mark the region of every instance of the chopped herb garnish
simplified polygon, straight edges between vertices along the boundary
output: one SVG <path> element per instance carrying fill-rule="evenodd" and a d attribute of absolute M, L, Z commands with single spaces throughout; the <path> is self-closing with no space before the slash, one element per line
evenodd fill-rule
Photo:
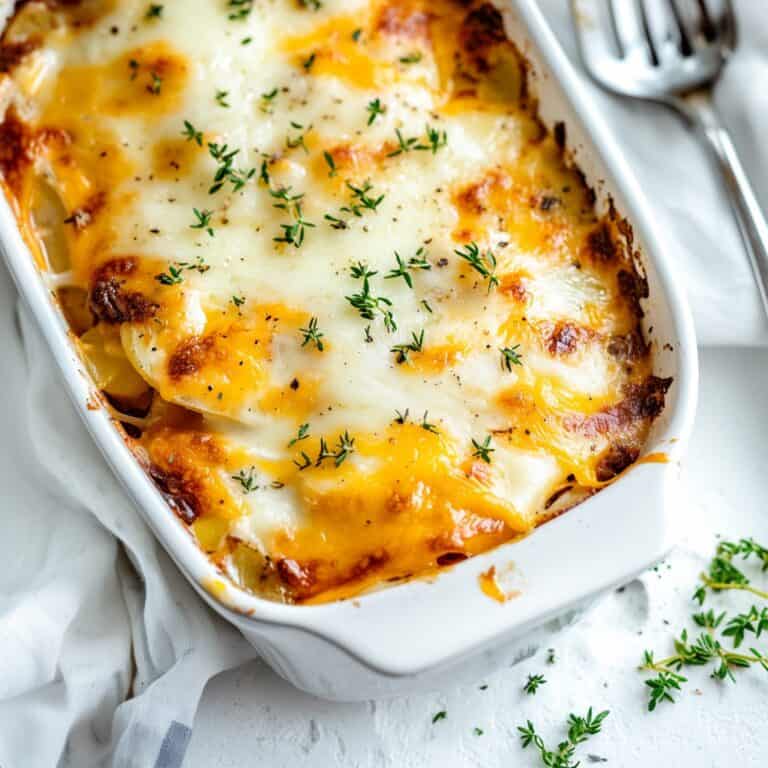
<path fill-rule="evenodd" d="M 405 411 L 401 412 L 397 410 L 395 411 L 396 415 L 394 422 L 400 425 L 404 424 L 408 421 L 409 413 L 409 409 L 405 409 Z"/>
<path fill-rule="evenodd" d="M 242 469 L 237 474 L 230 477 L 235 481 L 239 482 L 242 487 L 243 493 L 247 494 L 259 489 L 255 467 L 251 466 L 248 470 Z"/>
<path fill-rule="evenodd" d="M 209 194 L 215 194 L 227 183 L 231 183 L 233 192 L 239 191 L 256 173 L 255 167 L 246 171 L 233 168 L 234 157 L 239 153 L 239 149 L 229 150 L 227 144 L 220 145 L 215 143 L 208 143 L 209 154 L 217 162 L 218 167 L 213 179 L 213 183 L 209 189 Z"/>
<path fill-rule="evenodd" d="M 472 457 L 479 458 L 486 463 L 491 464 L 491 454 L 496 450 L 491 447 L 491 437 L 489 434 L 481 444 L 473 438 L 472 443 L 474 450 Z"/>
<path fill-rule="evenodd" d="M 434 715 L 432 719 L 432 723 L 434 724 L 441 720 L 443 720 L 447 718 L 447 712 L 444 710 L 438 712 Z"/>
<path fill-rule="evenodd" d="M 203 133 L 195 129 L 189 120 L 184 120 L 184 130 L 182 133 L 188 141 L 192 140 L 200 146 L 202 147 Z"/>
<path fill-rule="evenodd" d="M 392 332 L 398 329 L 393 315 L 390 309 L 392 303 L 388 298 L 374 295 L 370 287 L 370 278 L 378 273 L 370 270 L 364 263 L 360 262 L 350 268 L 352 278 L 363 280 L 362 290 L 358 293 L 345 297 L 352 307 L 357 310 L 362 318 L 368 320 L 374 320 L 378 312 L 382 315 L 387 332 Z"/>
<path fill-rule="evenodd" d="M 471 268 L 480 274 L 483 278 L 488 280 L 488 293 L 499 284 L 499 280 L 495 273 L 496 263 L 496 259 L 491 250 L 486 251 L 483 255 L 475 242 L 471 242 L 461 249 L 456 249 L 455 252 L 458 256 L 468 263 Z"/>
<path fill-rule="evenodd" d="M 241 296 L 234 295 L 231 297 L 231 301 L 235 307 L 239 308 L 244 305 L 245 301 L 246 301 L 245 297 Z"/>
<path fill-rule="evenodd" d="M 404 138 L 399 128 L 396 128 L 395 131 L 398 142 L 398 147 L 394 150 L 388 153 L 387 157 L 393 157 L 412 150 L 418 142 L 418 137 Z"/>
<path fill-rule="evenodd" d="M 336 447 L 336 452 L 333 457 L 335 466 L 338 467 L 354 452 L 354 439 L 350 437 L 347 431 L 345 430 L 344 434 L 339 436 Z"/>
<path fill-rule="evenodd" d="M 415 51 L 406 55 L 398 58 L 399 62 L 403 64 L 412 64 L 420 62 L 422 58 L 422 53 L 419 51 Z"/>
<path fill-rule="evenodd" d="M 245 37 L 240 41 L 241 46 L 245 46 L 249 45 L 252 41 L 252 37 Z"/>
<path fill-rule="evenodd" d="M 278 88 L 273 88 L 271 91 L 262 93 L 260 97 L 261 101 L 261 105 L 260 107 L 261 111 L 269 114 L 273 114 L 274 107 L 273 103 L 279 92 Z"/>
<path fill-rule="evenodd" d="M 362 28 L 358 28 L 353 31 L 351 36 L 354 42 L 359 42 L 362 32 Z"/>
<path fill-rule="evenodd" d="M 345 183 L 352 193 L 352 197 L 353 201 L 349 207 L 342 207 L 340 211 L 351 213 L 358 217 L 362 217 L 364 209 L 376 212 L 377 208 L 384 198 L 384 194 L 377 197 L 372 197 L 368 194 L 373 188 L 370 181 L 366 181 L 362 187 L 358 187 L 348 182 Z"/>
<path fill-rule="evenodd" d="M 204 229 L 212 238 L 214 235 L 213 227 L 211 224 L 211 219 L 213 212 L 209 210 L 205 210 L 201 211 L 196 208 L 193 208 L 193 213 L 195 217 L 196 221 L 195 223 L 190 225 L 190 228 L 197 229 Z"/>
<path fill-rule="evenodd" d="M 289 441 L 288 446 L 290 448 L 298 442 L 302 441 L 309 438 L 309 431 L 310 427 L 309 423 L 304 423 L 298 428 L 297 435 Z"/>
<path fill-rule="evenodd" d="M 327 220 L 332 228 L 341 230 L 342 229 L 347 229 L 348 225 L 346 221 L 333 216 L 329 214 L 325 214 L 323 219 Z"/>
<path fill-rule="evenodd" d="M 218 105 L 225 108 L 229 108 L 231 106 L 227 101 L 227 99 L 229 92 L 224 90 L 217 90 L 215 95 L 215 99 Z"/>
<path fill-rule="evenodd" d="M 292 149 L 300 147 L 308 154 L 309 152 L 305 142 L 306 134 L 312 129 L 311 125 L 305 128 L 302 124 L 291 121 L 290 124 L 292 128 L 301 132 L 295 136 L 286 136 L 285 143 L 287 148 Z"/>
<path fill-rule="evenodd" d="M 160 94 L 163 80 L 156 72 L 152 71 L 150 74 L 152 80 L 151 84 L 147 86 L 147 90 L 151 93 L 155 95 Z"/>
<path fill-rule="evenodd" d="M 252 11 L 254 0 L 228 0 L 228 7 L 230 11 L 228 17 L 229 20 L 238 21 L 242 21 L 248 18 Z"/>
<path fill-rule="evenodd" d="M 386 107 L 382 106 L 381 102 L 379 98 L 376 98 L 368 103 L 367 108 L 369 115 L 367 123 L 368 126 L 372 125 L 380 115 L 383 115 L 386 111 Z"/>
<path fill-rule="evenodd" d="M 277 190 L 270 189 L 270 194 L 279 201 L 272 205 L 277 208 L 290 212 L 294 220 L 291 224 L 280 224 L 283 231 L 283 236 L 272 238 L 276 242 L 283 242 L 294 245 L 296 249 L 300 248 L 304 241 L 307 227 L 314 228 L 315 224 L 304 219 L 300 202 L 304 196 L 303 192 L 291 195 L 291 187 L 282 187 Z"/>
<path fill-rule="evenodd" d="M 435 425 L 428 422 L 428 411 L 425 411 L 422 421 L 420 425 L 423 429 L 434 434 L 439 434 L 437 427 Z"/>
<path fill-rule="evenodd" d="M 384 279 L 393 279 L 402 277 L 410 289 L 413 289 L 413 280 L 410 272 L 414 270 L 430 270 L 431 266 L 425 257 L 425 249 L 421 246 L 417 251 L 415 256 L 409 259 L 407 264 L 395 250 L 394 254 L 397 262 L 397 267 L 386 274 Z"/>
<path fill-rule="evenodd" d="M 417 150 L 427 150 L 432 152 L 432 154 L 436 154 L 437 150 L 447 145 L 447 131 L 440 131 L 428 125 L 427 125 L 425 130 L 427 142 L 426 144 L 419 144 L 414 148 Z"/>
<path fill-rule="evenodd" d="M 270 175 L 268 169 L 268 165 L 266 160 L 262 160 L 261 168 L 260 169 L 259 180 L 263 183 L 268 187 L 270 187 L 271 183 Z"/>
<path fill-rule="evenodd" d="M 473 732 L 474 736 L 482 736 L 484 732 L 481 728 L 478 727 L 474 727 Z"/>
<path fill-rule="evenodd" d="M 311 69 L 316 59 L 316 53 L 312 52 L 309 57 L 302 62 L 302 66 L 305 71 L 309 72 Z"/>
<path fill-rule="evenodd" d="M 590 737 L 599 733 L 603 722 L 610 713 L 606 710 L 594 716 L 591 706 L 584 717 L 570 713 L 567 723 L 568 728 L 567 739 L 559 743 L 555 750 L 547 749 L 542 738 L 538 735 L 532 722 L 528 720 L 525 726 L 518 726 L 518 730 L 521 740 L 521 745 L 524 749 L 532 745 L 538 749 L 542 765 L 546 768 L 577 768 L 580 763 L 574 761 L 576 746 L 587 741 Z"/>
<path fill-rule="evenodd" d="M 539 687 L 547 682 L 543 675 L 539 674 L 534 675 L 528 675 L 528 679 L 523 688 L 526 694 L 535 695 Z"/>
<path fill-rule="evenodd" d="M 414 332 L 411 333 L 411 342 L 393 346 L 389 351 L 396 353 L 398 365 L 409 361 L 409 352 L 420 352 L 423 350 L 424 332 L 423 328 L 418 335 Z"/>
<path fill-rule="evenodd" d="M 328 176 L 333 178 L 336 174 L 337 170 L 333 156 L 328 151 L 324 151 L 323 154 L 325 161 L 329 168 Z"/>
<path fill-rule="evenodd" d="M 156 275 L 155 279 L 163 285 L 175 285 L 183 282 L 183 271 L 196 271 L 201 274 L 207 272 L 210 268 L 204 261 L 202 257 L 198 257 L 195 262 L 178 262 L 170 264 L 167 272 Z"/>
<path fill-rule="evenodd" d="M 130 79 L 131 81 L 135 80 L 138 75 L 138 71 L 140 66 L 138 61 L 134 59 L 130 59 L 128 63 L 131 74 Z"/>
<path fill-rule="evenodd" d="M 426 299 L 422 299 L 420 303 L 428 313 L 433 313 L 433 311 L 430 305 Z"/>
<path fill-rule="evenodd" d="M 322 341 L 324 334 L 319 331 L 318 326 L 318 319 L 315 317 L 311 317 L 307 328 L 301 328 L 300 331 L 304 336 L 302 347 L 303 347 L 310 343 L 314 344 L 316 346 L 317 350 L 322 352 L 324 349 L 324 345 Z"/>
<path fill-rule="evenodd" d="M 753 587 L 745 574 L 733 564 L 733 559 L 740 556 L 743 561 L 753 558 L 759 562 L 763 571 L 768 570 L 768 549 L 750 539 L 742 539 L 737 542 L 723 541 L 718 544 L 715 556 L 711 561 L 707 572 L 700 575 L 701 584 L 694 593 L 693 599 L 703 605 L 707 589 L 717 592 L 729 590 L 741 590 L 749 592 L 764 599 L 768 599 L 768 592 Z"/>
<path fill-rule="evenodd" d="M 318 11 L 322 8 L 322 4 L 321 0 L 298 0 L 299 5 L 303 8 L 310 9 L 314 11 Z"/>
<path fill-rule="evenodd" d="M 518 352 L 520 345 L 517 344 L 512 347 L 506 347 L 500 348 L 502 369 L 503 368 L 510 372 L 512 371 L 512 366 L 515 365 L 522 366 L 522 355 Z"/>
<path fill-rule="evenodd" d="M 313 462 L 311 458 L 304 452 L 302 450 L 301 454 L 302 460 L 301 462 L 294 460 L 293 463 L 298 467 L 299 471 L 301 471 L 311 466 Z"/>
<path fill-rule="evenodd" d="M 164 6 L 161 4 L 150 4 L 145 14 L 145 19 L 149 20 L 161 18 L 163 14 Z"/>
<path fill-rule="evenodd" d="M 556 660 L 555 648 L 549 648 L 547 652 L 547 658 L 546 660 L 548 664 L 555 664 Z"/>

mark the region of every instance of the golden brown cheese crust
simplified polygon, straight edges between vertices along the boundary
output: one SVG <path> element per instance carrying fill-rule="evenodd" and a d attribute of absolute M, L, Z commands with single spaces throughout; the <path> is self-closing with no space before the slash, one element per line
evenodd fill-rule
<path fill-rule="evenodd" d="M 501 13 L 487 1 L 373 0 L 355 14 L 305 12 L 277 36 L 268 56 L 289 71 L 259 84 L 245 122 L 260 127 L 291 119 L 277 144 L 262 143 L 248 173 L 247 146 L 236 146 L 235 95 L 223 89 L 209 96 L 210 126 L 186 119 L 209 62 L 189 53 L 185 36 L 147 16 L 143 3 L 52 1 L 20 3 L 0 45 L 0 75 L 31 91 L 8 108 L 0 125 L 0 173 L 25 235 L 44 270 L 58 274 L 59 297 L 95 381 L 122 416 L 126 439 L 167 502 L 218 567 L 240 585 L 274 599 L 302 602 L 329 601 L 450 565 L 520 536 L 592 494 L 638 460 L 651 423 L 661 413 L 671 380 L 653 376 L 651 350 L 640 326 L 649 285 L 640 273 L 632 229 L 613 208 L 599 219 L 594 194 L 567 156 L 564 125 L 545 131 L 528 92 L 526 61 L 506 38 Z M 314 271 L 315 291 L 301 300 L 286 292 L 302 275 L 249 292 L 263 271 L 279 272 L 321 243 L 321 236 L 339 238 L 313 262 L 345 255 L 330 276 L 343 282 L 354 263 L 371 259 L 370 296 L 401 290 L 395 303 L 377 303 L 364 323 L 347 304 L 361 282 L 327 290 Z M 386 215 L 393 239 L 415 206 L 430 223 L 395 276 L 374 253 L 382 240 L 360 239 Z M 368 405 L 348 406 L 341 381 L 353 378 L 364 389 L 383 376 L 402 397 L 385 418 L 371 410 L 370 428 L 347 431 L 338 418 L 358 419 Z M 39 52 L 54 49 L 65 62 L 50 82 L 34 74 Z M 239 152 L 223 162 L 225 192 L 209 190 L 211 158 L 231 147 Z M 382 322 L 390 306 L 406 332 L 398 346 Z M 353 127 L 332 123 L 346 108 L 344 98 L 362 104 Z M 96 43 L 114 39 L 101 59 L 79 53 L 82 40 Z M 221 290 L 211 288 L 252 258 L 257 267 Z M 462 135 L 484 149 L 482 161 L 461 159 Z M 366 381 L 367 346 L 388 362 Z M 311 123 L 292 113 L 327 98 Z M 239 232 L 215 262 L 211 249 L 231 231 Z M 432 185 L 418 204 L 402 195 L 422 183 Z M 200 220 L 165 221 L 182 205 Z M 260 517 L 285 509 L 285 519 L 265 527 Z M 400 109 L 396 132 L 379 128 Z M 429 100 L 424 131 L 418 99 Z M 345 333 L 359 323 L 354 347 Z M 324 310 L 320 336 L 310 331 Z M 297 246 L 298 222 L 309 221 Z M 261 448 L 274 429 L 280 440 Z M 190 228 L 199 239 L 186 251 Z M 321 304 L 335 291 L 339 305 Z M 449 386 L 455 400 L 439 399 Z M 210 18 L 227 25 L 226 12 Z"/>

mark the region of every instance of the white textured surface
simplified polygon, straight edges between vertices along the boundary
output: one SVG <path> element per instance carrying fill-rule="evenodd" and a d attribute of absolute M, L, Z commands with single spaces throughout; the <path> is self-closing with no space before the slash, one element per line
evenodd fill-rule
<path fill-rule="evenodd" d="M 614 766 L 645 768 L 650 765 L 709 768 L 765 766 L 768 749 L 768 733 L 765 729 L 768 676 L 752 669 L 739 676 L 737 685 L 711 682 L 704 670 L 695 670 L 679 702 L 647 714 L 643 677 L 634 670 L 646 646 L 664 654 L 671 646 L 671 634 L 685 626 L 694 605 L 688 600 L 698 572 L 714 548 L 716 533 L 768 540 L 768 486 L 765 481 L 764 458 L 768 420 L 768 351 L 705 350 L 702 355 L 702 398 L 689 459 L 689 533 L 667 562 L 603 601 L 590 616 L 556 642 L 557 662 L 550 667 L 544 650 L 529 661 L 473 684 L 435 694 L 367 704 L 330 704 L 295 691 L 261 663 L 253 663 L 215 678 L 206 688 L 184 768 L 234 768 L 252 764 L 277 768 L 410 768 L 476 766 L 487 768 L 539 765 L 532 754 L 521 751 L 515 726 L 530 718 L 553 743 L 563 735 L 562 724 L 570 711 L 580 712 L 590 705 L 612 710 L 602 733 L 583 749 L 585 766 L 587 753 L 603 756 Z M 532 698 L 520 690 L 528 674 L 543 672 L 549 682 Z M 742 610 L 750 601 L 740 596 L 722 602 Z M 431 716 L 445 708 L 448 718 L 433 725 Z M 483 736 L 472 734 L 475 727 L 483 728 Z"/>

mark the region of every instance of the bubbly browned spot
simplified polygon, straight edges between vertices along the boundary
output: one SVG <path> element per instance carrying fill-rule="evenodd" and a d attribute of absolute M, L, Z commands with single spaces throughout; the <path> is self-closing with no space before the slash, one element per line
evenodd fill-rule
<path fill-rule="evenodd" d="M 34 134 L 26 124 L 20 120 L 15 110 L 11 108 L 7 110 L 3 121 L 0 125 L 0 171 L 7 186 L 16 194 L 20 194 L 23 176 L 34 158 L 35 148 Z"/>
<path fill-rule="evenodd" d="M 548 332 L 546 339 L 546 347 L 550 354 L 554 356 L 564 356 L 572 354 L 576 351 L 580 344 L 594 337 L 594 330 L 570 322 L 562 321 L 555 324 L 551 329 L 547 328 Z"/>
<path fill-rule="evenodd" d="M 663 409 L 666 394 L 672 383 L 672 378 L 662 378 L 652 375 L 641 382 L 628 385 L 626 396 L 618 403 L 597 413 L 585 417 L 573 415 L 566 420 L 566 428 L 574 431 L 578 430 L 588 437 L 595 437 L 599 435 L 617 434 L 631 426 L 644 425 L 658 417 Z"/>
<path fill-rule="evenodd" d="M 33 40 L 25 40 L 16 42 L 4 42 L 0 44 L 0 73 L 8 73 L 20 63 L 22 62 L 25 57 L 39 46 L 39 41 Z"/>
<path fill-rule="evenodd" d="M 90 307 L 96 317 L 103 322 L 111 324 L 143 321 L 155 316 L 159 307 L 157 303 L 149 299 L 140 291 L 125 289 L 126 280 L 137 273 L 137 260 L 131 256 L 109 261 L 99 267 L 94 274 L 90 291 Z"/>
<path fill-rule="evenodd" d="M 222 356 L 223 352 L 217 348 L 217 338 L 215 334 L 203 336 L 193 336 L 180 343 L 169 357 L 167 368 L 169 376 L 175 380 L 194 375 L 211 361 L 216 355 Z"/>

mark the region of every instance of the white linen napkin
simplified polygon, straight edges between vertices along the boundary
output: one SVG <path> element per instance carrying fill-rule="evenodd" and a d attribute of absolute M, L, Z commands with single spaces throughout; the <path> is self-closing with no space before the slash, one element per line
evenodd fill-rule
<path fill-rule="evenodd" d="M 124 495 L 77 418 L 40 337 L 22 309 L 20 323 L 14 314 L 15 294 L 5 269 L 0 267 L 0 358 L 3 363 L 3 396 L 0 400 L 0 520 L 5 548 L 0 564 L 0 767 L 9 768 L 116 766 L 123 768 L 178 768 L 182 763 L 198 701 L 209 678 L 254 654 L 238 633 L 211 612 L 184 581 Z M 654 209 L 689 291 L 701 343 L 751 345 L 768 343 L 768 329 L 733 220 L 705 155 L 675 117 L 654 106 L 629 104 L 592 89 L 600 111 L 618 133 Z M 761 199 L 768 203 L 768 150 L 761 146 L 760 116 L 768 114 L 768 93 L 753 85 L 768 82 L 768 20 L 764 0 L 741 0 L 742 46 L 730 65 L 717 95 Z M 539 0 L 570 56 L 577 61 L 565 0 Z"/>

